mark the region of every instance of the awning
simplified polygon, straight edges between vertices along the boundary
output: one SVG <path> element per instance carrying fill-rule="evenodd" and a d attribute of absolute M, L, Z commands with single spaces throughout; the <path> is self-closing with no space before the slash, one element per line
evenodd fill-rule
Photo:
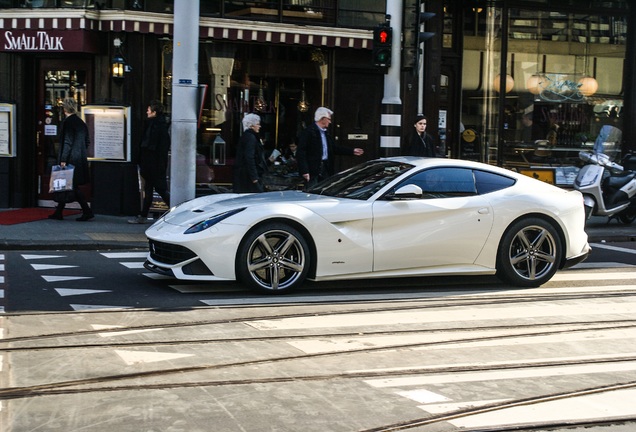
<path fill-rule="evenodd" d="M 8 9 L 3 11 L 3 16 L 0 20 L 0 30 L 89 30 L 109 32 L 133 32 L 171 36 L 173 32 L 173 16 L 168 14 L 128 11 L 104 10 L 100 11 L 71 9 L 48 9 L 34 10 Z M 371 49 L 372 34 L 370 30 L 275 23 L 202 17 L 200 21 L 200 39 L 239 41 L 342 48 Z"/>

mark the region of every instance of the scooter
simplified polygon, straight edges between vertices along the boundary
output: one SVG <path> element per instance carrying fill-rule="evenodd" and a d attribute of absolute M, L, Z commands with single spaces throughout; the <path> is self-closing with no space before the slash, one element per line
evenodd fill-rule
<path fill-rule="evenodd" d="M 574 189 L 578 190 L 583 194 L 586 214 L 587 218 L 593 216 L 607 216 L 611 219 L 615 217 L 625 224 L 631 224 L 636 218 L 636 155 L 630 154 L 626 155 L 621 162 L 623 166 L 612 161 L 610 156 L 604 153 L 595 145 L 595 151 L 581 151 L 578 157 L 586 163 L 579 172 L 574 182 Z"/>

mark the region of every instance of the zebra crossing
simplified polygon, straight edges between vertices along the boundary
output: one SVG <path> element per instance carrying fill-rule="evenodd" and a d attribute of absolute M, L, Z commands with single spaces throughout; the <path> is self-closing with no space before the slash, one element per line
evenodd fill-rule
<path fill-rule="evenodd" d="M 99 252 L 92 252 L 126 270 L 131 273 L 112 271 L 129 275 L 127 281 L 137 283 L 132 279 L 140 277 L 150 281 L 165 281 L 167 287 L 179 293 L 199 296 L 193 303 L 211 306 L 263 304 L 275 304 L 283 302 L 316 302 L 320 301 L 381 300 L 389 298 L 399 299 L 420 298 L 437 295 L 433 292 L 386 292 L 368 293 L 354 292 L 350 294 L 325 291 L 324 295 L 307 295 L 300 291 L 283 297 L 255 295 L 246 291 L 240 284 L 232 282 L 224 283 L 215 283 L 180 281 L 150 272 L 145 271 L 143 265 L 147 255 L 146 251 L 131 251 Z M 72 258 L 70 254 L 30 253 L 21 253 L 20 257 L 46 286 L 51 288 L 59 297 L 74 300 L 68 304 L 74 310 L 125 307 L 132 307 L 136 305 L 110 305 L 99 301 L 96 297 L 105 298 L 108 293 L 113 293 L 114 289 L 105 289 L 103 279 L 98 280 L 89 266 L 84 266 Z M 591 263 L 583 262 L 571 270 L 557 273 L 550 283 L 575 283 L 579 281 L 628 279 L 633 277 L 632 270 L 636 266 L 623 263 Z M 5 267 L 6 254 L 0 254 L 0 314 L 5 312 Z M 603 244 L 593 244 L 594 248 L 604 248 L 635 255 L 636 250 Z M 599 270 L 595 273 L 585 272 L 577 272 L 577 270 Z"/>

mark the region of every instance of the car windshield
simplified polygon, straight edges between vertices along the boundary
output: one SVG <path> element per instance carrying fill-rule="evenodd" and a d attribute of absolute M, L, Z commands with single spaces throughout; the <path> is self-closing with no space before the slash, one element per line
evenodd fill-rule
<path fill-rule="evenodd" d="M 316 194 L 344 198 L 366 200 L 401 174 L 413 168 L 413 165 L 405 163 L 386 160 L 377 160 L 364 163 L 339 173 L 319 183 L 306 192 Z"/>

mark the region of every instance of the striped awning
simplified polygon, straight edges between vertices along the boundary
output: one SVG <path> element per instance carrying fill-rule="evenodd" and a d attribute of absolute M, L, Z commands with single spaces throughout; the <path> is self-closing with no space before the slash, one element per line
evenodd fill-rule
<path fill-rule="evenodd" d="M 156 13 L 125 11 L 101 11 L 66 9 L 49 9 L 33 10 L 9 9 L 4 11 L 0 21 L 0 30 L 88 30 L 110 32 L 133 32 L 171 36 L 174 28 L 173 15 Z M 371 49 L 372 35 L 369 30 L 288 24 L 241 20 L 212 18 L 202 17 L 200 21 L 200 39 L 207 39 L 254 42 L 342 48 Z"/>

